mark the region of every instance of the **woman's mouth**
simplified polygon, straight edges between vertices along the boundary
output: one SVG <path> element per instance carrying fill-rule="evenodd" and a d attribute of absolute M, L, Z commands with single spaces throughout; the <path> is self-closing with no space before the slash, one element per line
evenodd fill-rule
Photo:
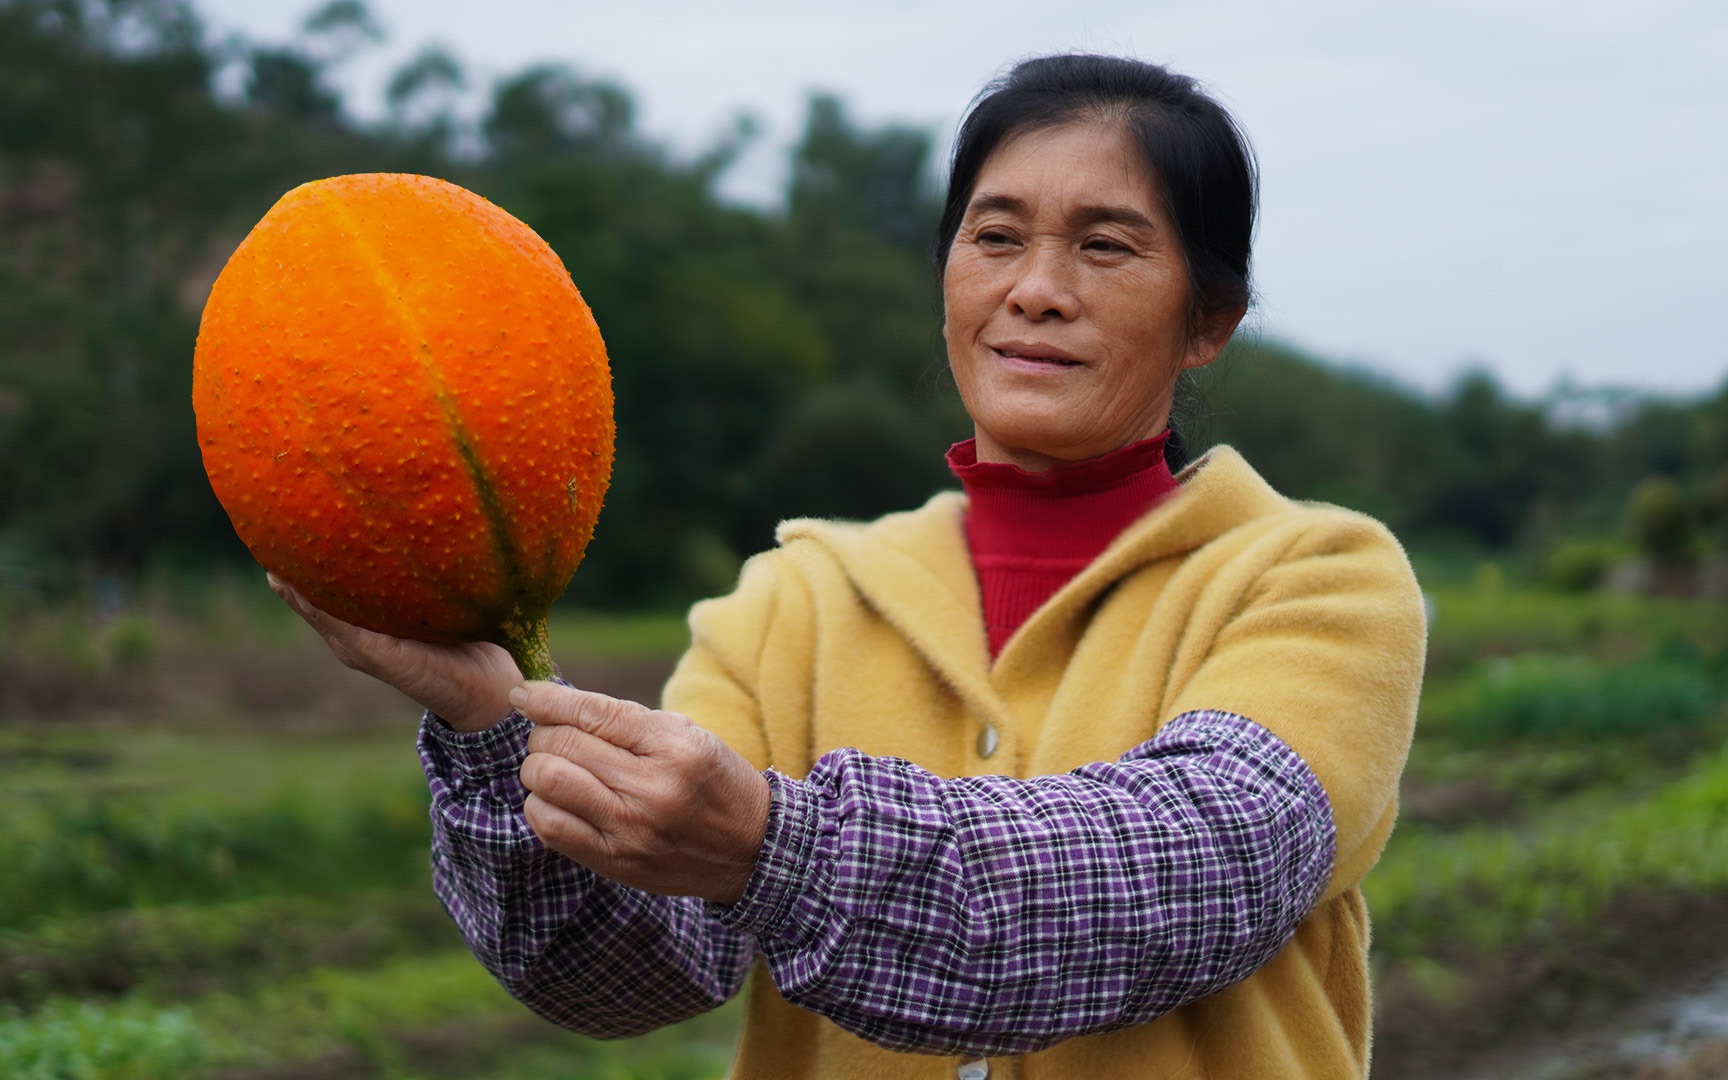
<path fill-rule="evenodd" d="M 1057 367 L 1070 367 L 1080 365 L 1079 361 L 1058 350 L 1045 347 L 1016 344 L 1009 344 L 991 347 L 996 354 L 1006 360 Z"/>

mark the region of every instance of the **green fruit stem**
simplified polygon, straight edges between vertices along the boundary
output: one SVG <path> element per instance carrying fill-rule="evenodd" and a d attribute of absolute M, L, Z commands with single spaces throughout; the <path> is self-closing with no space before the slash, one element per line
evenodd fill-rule
<path fill-rule="evenodd" d="M 502 628 L 502 638 L 498 643 L 506 649 L 515 661 L 526 680 L 553 680 L 557 673 L 550 654 L 547 619 L 541 618 L 530 624 L 512 624 Z"/>

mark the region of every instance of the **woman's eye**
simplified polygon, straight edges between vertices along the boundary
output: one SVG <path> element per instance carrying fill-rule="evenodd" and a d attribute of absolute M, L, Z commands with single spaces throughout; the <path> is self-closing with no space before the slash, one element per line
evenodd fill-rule
<path fill-rule="evenodd" d="M 1093 237 L 1087 239 L 1082 246 L 1084 250 L 1105 253 L 1119 253 L 1126 252 L 1129 248 L 1119 242 L 1105 237 Z"/>
<path fill-rule="evenodd" d="M 1003 246 L 1013 243 L 1013 237 L 1005 231 L 993 229 L 985 229 L 978 233 L 976 239 L 979 244 L 985 246 Z"/>

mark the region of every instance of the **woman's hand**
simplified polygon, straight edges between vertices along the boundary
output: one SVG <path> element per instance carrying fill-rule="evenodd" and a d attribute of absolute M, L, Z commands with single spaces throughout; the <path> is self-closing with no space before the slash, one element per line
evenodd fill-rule
<path fill-rule="evenodd" d="M 597 694 L 539 681 L 523 683 L 510 691 L 509 701 L 538 725 L 527 740 L 530 752 L 519 774 L 530 793 L 523 810 L 527 821 L 546 845 L 614 881 L 657 894 L 696 896 L 723 903 L 736 903 L 753 873 L 766 828 L 770 799 L 768 783 L 742 756 L 685 717 Z"/>
<path fill-rule="evenodd" d="M 272 573 L 266 576 L 271 588 L 320 635 L 337 659 L 348 667 L 377 678 L 443 718 L 459 731 L 477 731 L 494 725 L 510 714 L 509 689 L 521 682 L 522 675 L 506 650 L 492 643 L 434 644 L 389 636 L 347 623 L 316 608 L 289 584 Z"/>

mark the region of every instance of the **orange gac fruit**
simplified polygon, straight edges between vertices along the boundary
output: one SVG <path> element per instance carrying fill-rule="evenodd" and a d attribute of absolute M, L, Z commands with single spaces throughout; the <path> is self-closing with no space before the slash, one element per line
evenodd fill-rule
<path fill-rule="evenodd" d="M 194 358 L 193 400 L 205 472 L 239 535 L 260 563 L 295 585 L 313 604 L 342 619 L 391 635 L 436 642 L 493 641 L 509 649 L 528 678 L 551 677 L 544 620 L 584 555 L 611 475 L 615 431 L 609 364 L 597 325 L 557 255 L 530 228 L 484 198 L 436 178 L 362 173 L 306 183 L 283 196 L 242 242 L 215 283 L 203 313 Z"/>

